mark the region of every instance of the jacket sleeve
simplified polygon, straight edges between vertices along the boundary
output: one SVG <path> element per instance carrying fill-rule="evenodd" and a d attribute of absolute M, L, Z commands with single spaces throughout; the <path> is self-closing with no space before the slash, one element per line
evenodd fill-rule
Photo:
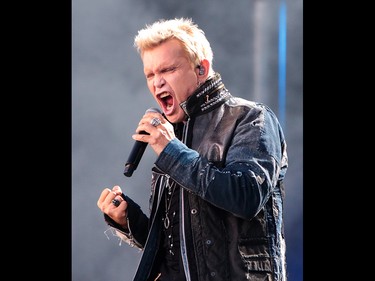
<path fill-rule="evenodd" d="M 173 139 L 160 154 L 155 163 L 158 168 L 169 175 L 184 188 L 216 206 L 242 218 L 251 219 L 257 214 L 268 200 L 273 189 L 283 177 L 287 166 L 286 145 L 281 128 L 274 114 L 266 108 L 250 111 L 234 125 L 233 134 L 229 146 L 222 149 L 226 151 L 223 157 L 224 164 L 216 165 L 205 156 L 203 150 L 200 154 L 177 139 Z"/>
<path fill-rule="evenodd" d="M 128 244 L 133 247 L 134 246 L 142 250 L 147 238 L 148 232 L 148 218 L 142 211 L 139 205 L 126 195 L 122 194 L 123 199 L 127 201 L 128 205 L 127 211 L 127 215 L 128 229 L 125 229 L 118 224 L 108 216 L 109 215 L 104 214 L 104 218 L 107 224 L 113 229 L 115 234 L 122 240 Z"/>

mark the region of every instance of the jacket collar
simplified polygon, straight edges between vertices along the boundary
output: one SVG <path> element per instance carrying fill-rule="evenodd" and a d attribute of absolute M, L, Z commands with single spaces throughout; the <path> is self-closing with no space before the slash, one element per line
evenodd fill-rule
<path fill-rule="evenodd" d="M 185 114 L 189 117 L 200 115 L 210 111 L 216 108 L 227 101 L 231 96 L 227 89 L 225 87 L 222 81 L 220 73 L 215 73 L 214 76 L 208 79 L 199 87 L 195 91 L 188 99 L 180 104 L 181 108 L 184 110 Z"/>

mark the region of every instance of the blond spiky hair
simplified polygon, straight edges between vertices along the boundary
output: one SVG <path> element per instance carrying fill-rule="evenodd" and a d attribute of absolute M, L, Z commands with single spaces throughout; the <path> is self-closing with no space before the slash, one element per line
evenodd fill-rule
<path fill-rule="evenodd" d="M 161 19 L 149 25 L 139 31 L 134 40 L 134 45 L 140 55 L 142 56 L 144 51 L 151 49 L 170 39 L 176 39 L 180 41 L 191 60 L 195 65 L 199 65 L 203 59 L 208 59 L 212 68 L 213 54 L 210 44 L 207 39 L 203 30 L 202 30 L 193 22 L 191 18 L 177 18 L 168 20 Z"/>

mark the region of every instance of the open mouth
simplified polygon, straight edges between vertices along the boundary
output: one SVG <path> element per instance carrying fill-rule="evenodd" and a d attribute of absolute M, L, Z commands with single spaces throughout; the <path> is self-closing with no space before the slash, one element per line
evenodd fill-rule
<path fill-rule="evenodd" d="M 163 109 L 164 113 L 167 115 L 171 113 L 173 109 L 174 105 L 174 100 L 172 96 L 167 92 L 162 92 L 158 97 L 158 98 L 161 102 Z"/>

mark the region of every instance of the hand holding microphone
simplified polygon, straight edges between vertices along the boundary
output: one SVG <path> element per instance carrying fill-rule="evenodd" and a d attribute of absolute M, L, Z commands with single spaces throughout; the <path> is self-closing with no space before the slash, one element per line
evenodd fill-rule
<path fill-rule="evenodd" d="M 175 138 L 173 127 L 163 116 L 161 111 L 156 108 L 149 108 L 145 113 L 138 126 L 136 130 L 139 133 L 132 136 L 136 141 L 125 165 L 124 176 L 131 177 L 133 173 L 136 169 L 145 150 L 148 144 L 150 144 L 158 156 L 165 147 L 171 139 Z"/>

